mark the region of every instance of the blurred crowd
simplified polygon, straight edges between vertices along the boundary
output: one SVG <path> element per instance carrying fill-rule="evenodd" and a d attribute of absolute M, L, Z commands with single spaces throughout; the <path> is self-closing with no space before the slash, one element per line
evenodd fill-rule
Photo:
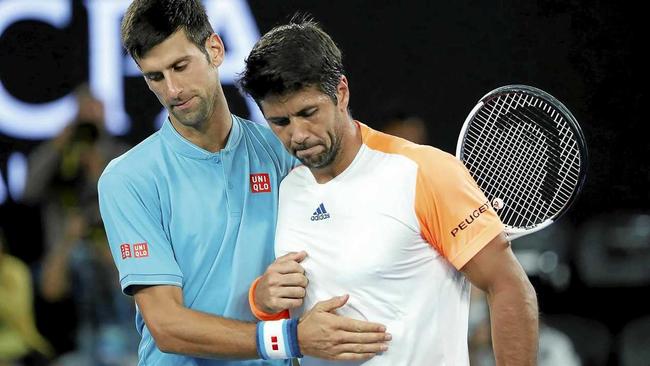
<path fill-rule="evenodd" d="M 57 136 L 33 149 L 28 159 L 28 175 L 23 197 L 24 203 L 39 208 L 42 218 L 43 253 L 39 261 L 28 268 L 21 260 L 6 253 L 0 254 L 0 365 L 131 365 L 136 363 L 136 355 L 139 338 L 134 325 L 135 308 L 132 299 L 122 295 L 99 213 L 97 194 L 97 181 L 107 163 L 127 150 L 127 146 L 105 132 L 103 103 L 92 95 L 87 85 L 83 84 L 75 90 L 78 107 L 77 115 Z"/>
<path fill-rule="evenodd" d="M 43 254 L 36 263 L 28 265 L 8 252 L 4 236 L 0 227 L 0 366 L 136 365 L 139 337 L 135 328 L 133 299 L 122 294 L 99 214 L 97 199 L 97 180 L 108 162 L 127 150 L 127 146 L 105 131 L 103 104 L 93 96 L 85 84 L 77 87 L 78 114 L 58 135 L 36 147 L 29 156 L 29 171 L 23 199 L 25 204 L 39 208 L 42 216 Z M 576 225 L 565 219 L 547 229 L 516 241 L 512 248 L 537 289 L 541 313 L 539 366 L 608 365 L 650 365 L 650 319 L 643 304 L 629 307 L 629 312 L 602 319 L 607 310 L 598 310 L 611 301 L 636 301 L 615 291 L 620 288 L 645 290 L 650 284 L 650 214 L 619 212 Z M 494 365 L 490 340 L 489 308 L 482 292 L 472 291 L 469 334 L 471 362 L 473 366 Z M 393 112 L 373 127 L 421 144 L 431 143 L 426 121 L 416 115 Z M 594 298 L 583 299 L 584 288 L 604 289 Z M 599 299 L 600 294 L 618 295 L 617 299 Z M 592 309 L 585 308 L 584 303 L 594 304 Z"/>

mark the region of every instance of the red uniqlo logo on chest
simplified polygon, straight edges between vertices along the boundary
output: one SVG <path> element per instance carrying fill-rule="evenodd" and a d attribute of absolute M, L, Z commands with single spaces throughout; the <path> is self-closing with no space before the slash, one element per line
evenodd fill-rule
<path fill-rule="evenodd" d="M 146 242 L 141 243 L 133 244 L 133 249 L 135 259 L 136 258 L 148 257 L 149 255 L 148 246 Z"/>
<path fill-rule="evenodd" d="M 120 247 L 122 259 L 130 258 L 132 255 L 131 251 L 130 246 L 129 244 L 122 244 Z"/>
<path fill-rule="evenodd" d="M 271 339 L 272 345 L 272 349 L 276 351 L 279 349 L 278 342 L 278 340 L 276 336 L 272 336 Z"/>
<path fill-rule="evenodd" d="M 261 173 L 257 174 L 250 174 L 250 184 L 252 193 L 256 193 L 271 192 L 270 179 L 269 174 L 265 173 Z"/>

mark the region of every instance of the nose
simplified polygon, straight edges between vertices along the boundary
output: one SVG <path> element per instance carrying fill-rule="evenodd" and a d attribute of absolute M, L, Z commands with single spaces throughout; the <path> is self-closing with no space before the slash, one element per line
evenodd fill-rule
<path fill-rule="evenodd" d="M 309 129 L 308 122 L 307 122 L 300 118 L 295 118 L 290 122 L 291 130 L 291 141 L 293 145 L 301 146 L 305 144 L 310 135 Z"/>
<path fill-rule="evenodd" d="M 180 94 L 182 93 L 183 89 L 178 79 L 176 78 L 170 73 L 170 74 L 166 75 L 165 80 L 166 81 L 165 85 L 167 93 L 168 96 L 173 99 L 178 100 L 180 99 Z"/>

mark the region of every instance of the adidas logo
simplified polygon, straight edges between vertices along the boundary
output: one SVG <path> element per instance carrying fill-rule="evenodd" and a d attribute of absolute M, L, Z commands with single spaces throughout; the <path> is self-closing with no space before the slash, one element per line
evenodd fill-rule
<path fill-rule="evenodd" d="M 326 210 L 323 203 L 321 203 L 317 208 L 315 212 L 313 213 L 311 217 L 311 221 L 316 221 L 320 220 L 329 219 L 330 215 Z"/>

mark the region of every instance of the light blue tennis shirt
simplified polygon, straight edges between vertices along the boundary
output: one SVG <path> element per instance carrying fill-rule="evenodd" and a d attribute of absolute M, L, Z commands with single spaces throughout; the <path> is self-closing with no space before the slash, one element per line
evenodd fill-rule
<path fill-rule="evenodd" d="M 254 321 L 248 302 L 248 288 L 274 259 L 273 244 L 277 212 L 279 183 L 296 163 L 269 128 L 234 116 L 231 131 L 225 148 L 215 154 L 201 149 L 181 136 L 167 120 L 160 130 L 108 165 L 99 181 L 99 195 L 100 209 L 123 291 L 131 295 L 132 285 L 172 285 L 182 287 L 185 306 L 194 310 L 239 320 Z M 289 365 L 287 361 L 250 361 L 210 360 L 160 352 L 139 311 L 136 316 L 136 326 L 142 337 L 139 347 L 139 365 L 173 366 L 186 365 Z"/>

